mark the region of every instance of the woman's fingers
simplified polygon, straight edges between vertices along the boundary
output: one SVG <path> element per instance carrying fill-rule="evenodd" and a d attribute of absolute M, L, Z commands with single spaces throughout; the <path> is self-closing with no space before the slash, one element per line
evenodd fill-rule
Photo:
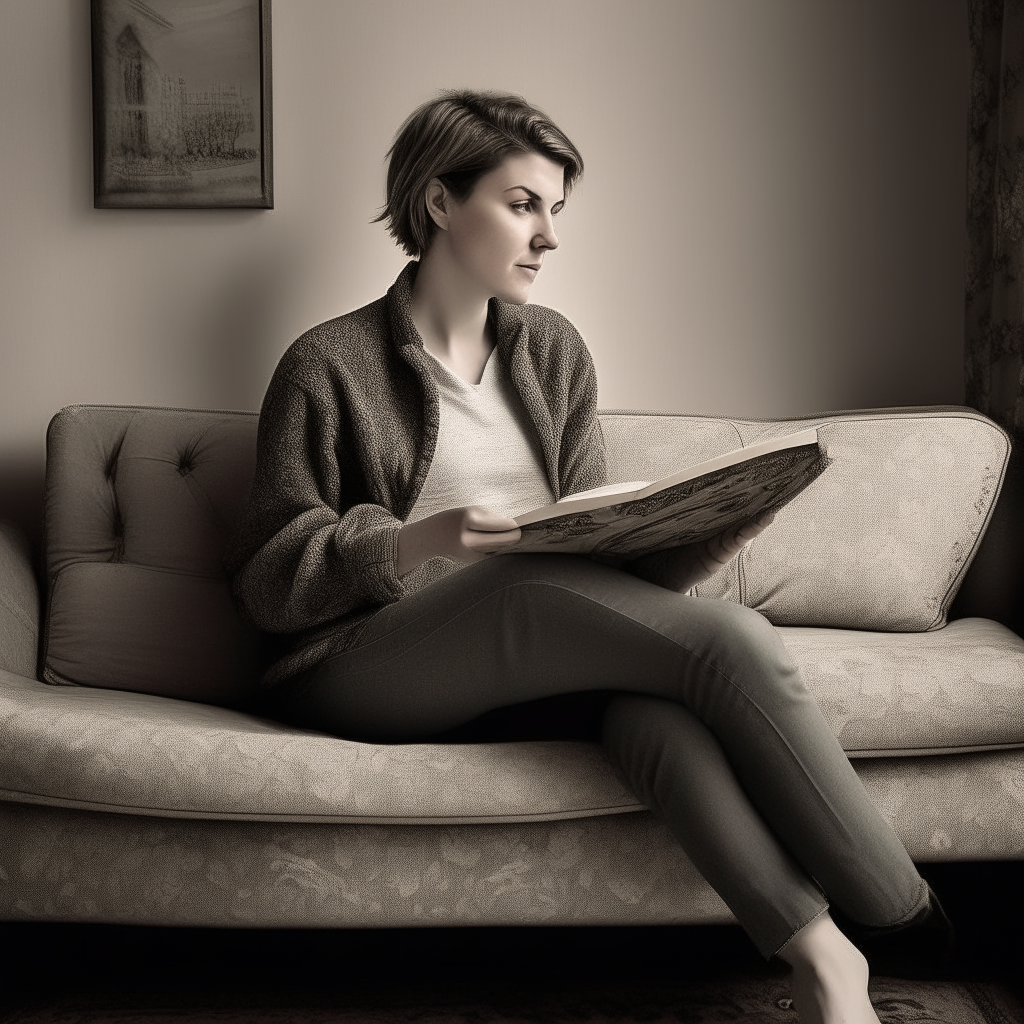
<path fill-rule="evenodd" d="M 491 531 L 486 532 L 482 531 L 467 530 L 463 531 L 462 544 L 470 550 L 486 554 L 501 550 L 519 541 L 521 533 L 518 527 L 514 530 L 501 532 Z"/>
<path fill-rule="evenodd" d="M 711 558 L 720 565 L 724 565 L 733 559 L 743 547 L 759 535 L 775 518 L 775 512 L 767 512 L 731 530 L 726 531 L 707 541 L 707 551 Z"/>
<path fill-rule="evenodd" d="M 440 556 L 464 563 L 476 562 L 519 541 L 520 531 L 514 520 L 482 507 L 474 506 L 449 509 L 401 526 L 398 536 L 396 567 L 399 576 L 403 576 L 430 558 Z"/>
<path fill-rule="evenodd" d="M 497 552 L 517 542 L 521 536 L 521 532 L 514 519 L 480 506 L 470 506 L 465 509 L 462 522 L 461 541 L 464 547 L 474 552 L 485 554 Z"/>
<path fill-rule="evenodd" d="M 490 509 L 480 506 L 470 506 L 463 509 L 463 516 L 462 523 L 463 529 L 477 531 L 500 532 L 518 531 L 518 527 L 514 520 Z"/>
<path fill-rule="evenodd" d="M 775 519 L 775 512 L 764 513 L 745 523 L 740 525 L 735 532 L 735 537 L 744 543 L 748 542 L 758 536 Z"/>

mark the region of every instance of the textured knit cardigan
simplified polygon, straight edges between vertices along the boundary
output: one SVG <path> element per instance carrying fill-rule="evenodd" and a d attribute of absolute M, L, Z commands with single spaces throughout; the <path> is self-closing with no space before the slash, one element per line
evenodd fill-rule
<path fill-rule="evenodd" d="M 436 557 L 399 579 L 396 569 L 398 532 L 418 497 L 434 454 L 441 404 L 426 352 L 411 317 L 411 294 L 418 263 L 408 264 L 384 297 L 360 309 L 312 328 L 291 345 L 275 370 L 260 411 L 254 484 L 225 561 L 236 597 L 258 628 L 280 636 L 275 661 L 261 679 L 264 687 L 273 686 L 352 646 L 372 612 L 461 567 L 451 559 Z M 596 379 L 591 358 L 578 332 L 564 316 L 543 306 L 510 304 L 491 298 L 487 315 L 496 335 L 497 353 L 507 367 L 537 433 L 550 486 L 557 498 L 603 484 L 606 476 L 603 439 L 596 409 Z"/>

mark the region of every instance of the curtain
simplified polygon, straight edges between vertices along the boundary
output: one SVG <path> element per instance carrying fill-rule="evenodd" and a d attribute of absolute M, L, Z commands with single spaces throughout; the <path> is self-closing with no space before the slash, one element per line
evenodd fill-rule
<path fill-rule="evenodd" d="M 1024 446 L 1024 0 L 968 0 L 971 74 L 968 136 L 967 227 L 965 317 L 965 371 L 966 403 L 993 418 L 1009 431 L 1019 452 Z"/>
<path fill-rule="evenodd" d="M 996 619 L 1024 637 L 1024 355 L 1024 0 L 968 0 L 968 12 L 971 74 L 968 123 L 965 312 L 965 401 L 1007 428 L 1014 442 L 1014 450 L 996 510 L 983 542 L 950 611 L 950 618 L 977 615 Z"/>

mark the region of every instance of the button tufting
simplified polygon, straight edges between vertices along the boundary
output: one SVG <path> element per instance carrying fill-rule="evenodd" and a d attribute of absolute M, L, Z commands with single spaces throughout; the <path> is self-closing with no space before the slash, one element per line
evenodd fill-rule
<path fill-rule="evenodd" d="M 115 442 L 106 461 L 104 469 L 105 477 L 108 482 L 112 481 L 116 474 L 118 463 L 127 432 L 126 430 Z"/>
<path fill-rule="evenodd" d="M 185 476 L 193 472 L 195 468 L 196 442 L 194 439 L 188 442 L 183 450 L 179 450 L 177 470 L 180 476 Z"/>

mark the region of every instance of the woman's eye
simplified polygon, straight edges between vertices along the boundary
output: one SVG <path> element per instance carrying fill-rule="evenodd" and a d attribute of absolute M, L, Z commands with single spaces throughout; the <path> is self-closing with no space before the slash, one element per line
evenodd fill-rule
<path fill-rule="evenodd" d="M 520 203 L 512 204 L 512 208 L 525 213 L 530 212 L 532 205 L 532 201 L 527 200 Z"/>

